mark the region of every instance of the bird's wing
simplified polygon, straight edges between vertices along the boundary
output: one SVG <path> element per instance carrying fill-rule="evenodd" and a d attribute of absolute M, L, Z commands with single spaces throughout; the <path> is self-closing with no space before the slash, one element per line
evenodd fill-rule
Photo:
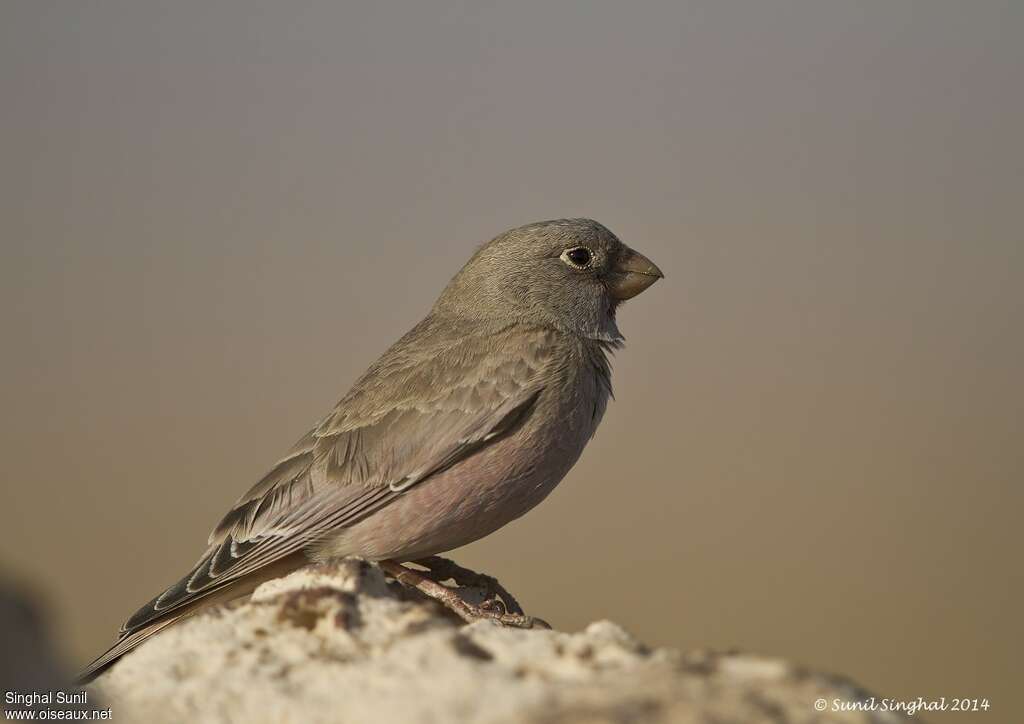
<path fill-rule="evenodd" d="M 494 336 L 439 334 L 434 329 L 419 332 L 430 340 L 416 339 L 418 326 L 383 356 L 324 420 L 298 442 L 291 452 L 241 498 L 210 534 L 209 547 L 190 573 L 139 610 L 121 627 L 122 638 L 250 573 L 329 536 L 331 532 L 354 523 L 382 508 L 409 488 L 456 463 L 517 427 L 528 416 L 543 388 L 541 371 L 548 361 L 548 345 L 544 344 L 544 333 L 517 333 L 512 341 L 505 332 Z"/>

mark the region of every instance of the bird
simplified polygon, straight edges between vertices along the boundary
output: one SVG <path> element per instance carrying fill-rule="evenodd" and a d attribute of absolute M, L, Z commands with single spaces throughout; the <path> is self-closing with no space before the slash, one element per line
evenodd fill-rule
<path fill-rule="evenodd" d="M 496 610 L 492 602 L 474 607 L 403 564 L 432 558 L 491 534 L 539 504 L 566 475 L 596 431 L 612 395 L 610 355 L 625 343 L 615 320 L 618 307 L 665 276 L 655 264 L 591 218 L 571 218 L 532 223 L 506 231 L 479 247 L 443 290 L 428 314 L 372 364 L 335 406 L 232 506 L 210 533 L 205 551 L 186 575 L 144 605 L 122 625 L 116 642 L 79 674 L 78 683 L 88 682 L 152 635 L 204 607 L 249 594 L 259 584 L 313 562 L 356 556 L 375 562 L 395 578 L 441 600 L 468 620 L 481 616 L 518 626 L 532 623 L 508 595 L 515 612 Z"/>

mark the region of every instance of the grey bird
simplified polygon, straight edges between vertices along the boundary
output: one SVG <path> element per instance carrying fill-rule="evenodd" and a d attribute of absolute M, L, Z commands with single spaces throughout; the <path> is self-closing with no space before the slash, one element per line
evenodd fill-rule
<path fill-rule="evenodd" d="M 313 561 L 353 555 L 380 562 L 387 572 L 454 606 L 465 619 L 480 616 L 520 625 L 530 619 L 467 604 L 400 564 L 424 559 L 480 539 L 527 512 L 545 498 L 574 465 L 602 419 L 611 391 L 609 353 L 624 342 L 616 324 L 616 308 L 664 276 L 656 265 L 590 219 L 563 219 L 530 224 L 505 232 L 482 246 L 448 284 L 426 317 L 374 362 L 336 406 L 231 508 L 210 534 L 207 548 L 190 572 L 132 615 L 122 627 L 117 642 L 87 667 L 80 680 L 89 680 L 153 634 L 203 606 L 250 593 L 256 585 Z"/>

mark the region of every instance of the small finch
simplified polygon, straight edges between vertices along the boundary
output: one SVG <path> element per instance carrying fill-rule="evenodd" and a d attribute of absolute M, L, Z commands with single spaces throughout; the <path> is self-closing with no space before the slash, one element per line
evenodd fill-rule
<path fill-rule="evenodd" d="M 414 561 L 432 569 L 431 557 L 480 539 L 526 513 L 548 495 L 578 459 L 602 418 L 611 393 L 609 352 L 623 345 L 614 315 L 618 306 L 664 276 L 654 263 L 628 247 L 603 226 L 589 219 L 564 219 L 530 224 L 505 232 L 480 248 L 448 284 L 427 316 L 380 357 L 317 425 L 228 511 L 209 536 L 206 550 L 189 573 L 133 614 L 122 627 L 117 642 L 87 667 L 79 680 L 88 681 L 159 630 L 207 605 L 248 594 L 260 583 L 315 561 L 353 555 L 379 562 L 386 572 L 447 604 L 465 619 L 487 618 L 525 627 L 534 623 L 501 588 L 505 607 L 468 604 L 436 582 L 468 572 L 440 558 L 433 561 L 442 577 L 433 579 L 401 564 Z"/>

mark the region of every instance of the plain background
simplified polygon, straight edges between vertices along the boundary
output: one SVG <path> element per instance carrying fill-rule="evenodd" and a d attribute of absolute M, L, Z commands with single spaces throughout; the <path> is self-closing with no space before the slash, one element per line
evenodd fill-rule
<path fill-rule="evenodd" d="M 0 7 L 0 159 L 3 501 L 2 566 L 46 595 L 70 657 L 83 662 L 109 643 L 122 619 L 190 566 L 222 511 L 339 398 L 368 363 L 418 319 L 477 244 L 514 225 L 560 216 L 593 216 L 658 263 L 669 277 L 626 306 L 619 322 L 630 343 L 616 358 L 616 401 L 581 462 L 548 501 L 518 523 L 454 555 L 460 562 L 496 574 L 536 613 L 569 630 L 608 616 L 653 644 L 751 650 L 850 675 L 879 693 L 895 698 L 989 697 L 989 713 L 929 717 L 934 721 L 1011 722 L 1018 715 L 1021 577 L 1024 254 L 1024 3 L 985 1 L 502 3 L 179 2 L 6 0 Z"/>

